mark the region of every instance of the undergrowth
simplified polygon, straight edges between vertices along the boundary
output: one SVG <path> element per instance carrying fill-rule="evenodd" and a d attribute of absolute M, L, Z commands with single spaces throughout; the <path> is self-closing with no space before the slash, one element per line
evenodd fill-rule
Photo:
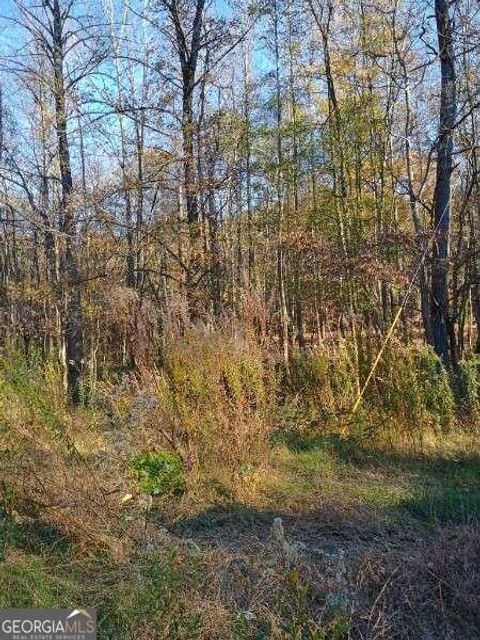
<path fill-rule="evenodd" d="M 348 637 L 389 638 L 389 621 L 397 619 L 406 639 L 413 623 L 392 582 L 379 582 L 382 572 L 396 571 L 406 590 L 419 580 L 421 585 L 410 598 L 429 597 L 433 616 L 425 623 L 430 629 L 455 628 L 458 610 L 466 616 L 462 628 L 474 638 L 475 596 L 460 591 L 462 575 L 472 589 L 478 577 L 475 557 L 480 504 L 477 429 L 480 378 L 475 358 L 461 363 L 454 381 L 449 379 L 431 350 L 421 345 L 390 344 L 357 414 L 350 411 L 378 347 L 370 343 L 362 353 L 360 372 L 351 342 L 344 342 L 294 356 L 287 379 L 274 350 L 239 332 L 190 330 L 183 336 L 168 336 L 161 367 L 95 382 L 83 405 L 72 412 L 66 401 L 58 368 L 34 355 L 6 351 L 0 358 L 0 554 L 0 607 L 31 607 L 97 606 L 100 639 L 270 638 L 339 640 Z M 353 530 L 348 568 L 348 591 L 353 594 L 349 610 L 329 610 L 331 583 L 326 552 L 314 543 L 317 527 L 332 531 Z M 396 536 L 401 542 L 410 530 L 414 539 L 438 538 L 430 550 L 434 569 L 423 563 L 404 571 L 391 555 L 368 556 L 357 539 Z M 276 559 L 268 544 L 268 529 L 277 515 L 303 523 L 311 544 L 293 553 L 294 562 Z M 452 565 L 446 549 L 460 540 L 468 542 L 462 562 L 471 562 L 472 571 Z M 422 552 L 406 545 L 405 558 Z M 438 601 L 438 583 L 449 597 Z M 250 540 L 251 548 L 242 546 L 240 532 Z M 448 528 L 455 543 L 441 537 Z M 447 581 L 449 570 L 455 578 L 454 586 Z"/>

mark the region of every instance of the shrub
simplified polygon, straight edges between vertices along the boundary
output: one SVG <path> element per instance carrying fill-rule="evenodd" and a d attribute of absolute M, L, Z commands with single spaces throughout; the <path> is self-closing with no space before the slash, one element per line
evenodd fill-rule
<path fill-rule="evenodd" d="M 245 469 L 255 469 L 268 457 L 273 426 L 272 414 L 276 399 L 276 381 L 273 364 L 265 360 L 265 355 L 255 342 L 220 331 L 210 333 L 200 330 L 191 330 L 182 340 L 170 337 L 166 344 L 164 368 L 157 373 L 145 372 L 141 381 L 142 409 L 137 411 L 138 402 L 132 401 L 135 410 L 129 414 L 135 425 L 135 433 L 141 433 L 142 442 L 151 450 L 171 448 L 181 457 L 190 478 L 203 474 L 204 480 L 221 477 L 221 483 L 246 479 Z"/>
<path fill-rule="evenodd" d="M 407 346 L 393 340 L 386 348 L 363 398 L 362 404 L 355 417 L 355 426 L 362 426 L 362 433 L 375 432 L 379 436 L 392 432 L 402 435 L 406 433 L 415 437 L 427 429 L 447 428 L 452 424 L 455 414 L 455 400 L 448 376 L 432 349 L 423 345 L 414 344 Z M 359 373 L 356 363 L 354 346 L 351 339 L 332 346 L 322 346 L 308 354 L 301 354 L 294 359 L 292 369 L 293 388 L 301 397 L 312 425 L 322 422 L 348 423 L 359 388 Z M 371 344 L 372 340 L 363 339 L 359 342 L 360 352 L 358 356 L 361 367 L 360 386 L 364 383 L 380 347 L 380 343 Z M 470 387 L 475 386 L 470 373 Z M 315 412 L 318 420 L 311 419 Z"/>
<path fill-rule="evenodd" d="M 343 341 L 336 345 L 323 345 L 309 353 L 300 353 L 293 358 L 292 371 L 293 389 L 302 394 L 303 398 L 310 406 L 321 407 L 324 413 L 344 412 L 353 405 L 352 400 L 358 391 L 358 374 L 356 370 L 352 344 Z"/>
<path fill-rule="evenodd" d="M 16 514 L 15 517 L 40 519 L 57 527 L 64 533 L 81 540 L 92 549 L 97 545 L 103 549 L 111 544 L 117 547 L 117 541 L 110 535 L 116 524 L 112 519 L 107 499 L 97 469 L 90 465 L 93 456 L 87 447 L 91 424 L 83 420 L 81 411 L 69 413 L 58 372 L 50 363 L 42 364 L 40 360 L 27 360 L 15 354 L 7 354 L 0 361 L 0 505 L 6 513 Z M 109 465 L 110 472 L 119 461 L 112 460 Z"/>
<path fill-rule="evenodd" d="M 480 413 L 480 400 L 479 396 L 480 388 L 480 357 L 476 356 L 461 361 L 458 366 L 458 380 L 459 402 L 464 410 L 466 410 L 472 417 L 477 418 Z"/>
<path fill-rule="evenodd" d="M 449 381 L 448 373 L 441 365 L 440 360 L 431 347 L 412 345 L 406 349 L 411 349 L 414 355 L 420 390 L 425 410 L 427 416 L 432 417 L 437 424 L 443 427 L 449 427 L 453 423 L 455 408 L 455 400 L 453 391 Z"/>
<path fill-rule="evenodd" d="M 397 424 L 405 428 L 410 434 L 419 433 L 424 430 L 450 427 L 454 418 L 455 404 L 452 388 L 449 383 L 448 375 L 433 350 L 425 345 L 412 344 L 407 346 L 392 341 L 386 350 L 378 368 L 371 391 L 368 395 L 370 407 L 379 406 Z"/>

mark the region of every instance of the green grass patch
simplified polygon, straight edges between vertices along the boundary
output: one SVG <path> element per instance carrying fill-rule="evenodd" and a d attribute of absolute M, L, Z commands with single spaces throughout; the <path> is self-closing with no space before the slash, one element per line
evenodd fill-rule
<path fill-rule="evenodd" d="M 0 608 L 59 608 L 72 606 L 79 601 L 80 585 L 69 570 L 69 565 L 60 568 L 52 567 L 48 559 L 39 555 L 29 554 L 19 550 L 5 549 L 4 559 L 0 567 Z M 68 561 L 68 557 L 63 560 Z"/>
<path fill-rule="evenodd" d="M 116 583 L 110 590 L 105 592 L 106 599 L 100 607 L 99 638 L 121 638 L 127 640 L 135 640 L 139 638 L 151 638 L 181 640 L 188 640 L 196 638 L 203 626 L 201 613 L 192 605 L 187 596 L 199 589 L 202 575 L 201 565 L 192 561 L 179 563 L 175 550 L 166 549 L 162 552 L 139 555 L 133 559 L 131 564 L 119 569 Z"/>
<path fill-rule="evenodd" d="M 294 495 L 302 507 L 313 508 L 325 498 L 332 500 L 340 506 L 356 504 L 385 508 L 385 515 L 409 515 L 422 521 L 463 522 L 480 518 L 480 457 L 476 452 L 476 442 L 463 438 L 461 442 L 454 442 L 446 437 L 437 443 L 436 449 L 410 453 L 391 449 L 386 451 L 361 443 L 355 443 L 354 439 L 343 440 L 337 436 L 308 436 L 304 444 L 298 434 L 292 439 L 283 440 L 282 445 L 276 447 L 276 457 L 277 473 L 266 487 L 272 502 L 285 503 Z"/>

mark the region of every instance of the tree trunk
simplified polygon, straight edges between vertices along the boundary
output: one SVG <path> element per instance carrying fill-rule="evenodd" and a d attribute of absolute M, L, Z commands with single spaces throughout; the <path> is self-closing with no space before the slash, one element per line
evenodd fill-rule
<path fill-rule="evenodd" d="M 278 217 L 278 231 L 276 256 L 277 260 L 278 300 L 280 324 L 280 338 L 286 371 L 289 372 L 290 367 L 289 338 L 289 317 L 287 303 L 286 280 L 286 260 L 283 235 L 285 210 L 284 205 L 283 153 L 281 126 L 282 122 L 282 99 L 280 81 L 280 57 L 277 2 L 274 0 L 273 15 L 275 62 L 276 129 L 277 163 L 276 182 Z"/>
<path fill-rule="evenodd" d="M 52 6 L 53 32 L 54 90 L 56 133 L 59 157 L 61 184 L 61 205 L 62 223 L 61 227 L 64 238 L 64 243 L 61 267 L 68 279 L 64 289 L 64 325 L 63 330 L 64 336 L 67 373 L 67 386 L 70 397 L 74 404 L 79 402 L 82 371 L 83 343 L 82 336 L 82 319 L 80 293 L 80 277 L 76 254 L 76 230 L 72 198 L 73 190 L 73 185 L 67 129 L 66 96 L 64 76 L 63 23 L 59 0 L 54 0 Z"/>
<path fill-rule="evenodd" d="M 183 181 L 189 237 L 190 253 L 186 275 L 186 290 L 190 316 L 194 320 L 198 318 L 199 314 L 198 296 L 196 291 L 200 268 L 200 254 L 201 254 L 198 204 L 194 154 L 194 119 L 193 100 L 196 78 L 198 59 L 201 47 L 205 0 L 196 0 L 194 15 L 190 25 L 182 24 L 183 17 L 179 3 L 175 0 L 169 2 L 163 1 L 163 5 L 168 12 L 175 31 L 176 46 L 181 68 L 182 84 L 182 135 L 183 157 Z"/>
<path fill-rule="evenodd" d="M 436 235 L 432 256 L 431 311 L 432 336 L 435 350 L 445 366 L 451 365 L 451 353 L 449 349 L 449 340 L 454 342 L 454 332 L 449 315 L 448 282 L 449 237 L 451 220 L 451 178 L 453 167 L 453 136 L 456 114 L 455 68 L 453 42 L 453 25 L 449 15 L 449 0 L 435 0 L 435 10 L 441 70 L 441 92 L 437 163 L 436 174 L 434 220 Z"/>

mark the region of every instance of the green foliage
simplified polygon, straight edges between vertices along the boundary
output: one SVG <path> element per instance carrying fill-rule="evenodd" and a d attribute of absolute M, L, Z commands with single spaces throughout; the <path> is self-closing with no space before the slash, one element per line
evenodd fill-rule
<path fill-rule="evenodd" d="M 364 436 L 375 433 L 380 436 L 390 432 L 415 437 L 430 429 L 449 428 L 455 419 L 455 400 L 448 376 L 436 355 L 430 347 L 414 344 L 406 346 L 394 341 L 388 345 L 366 391 L 362 404 L 354 417 L 350 414 L 358 393 L 359 385 L 363 385 L 381 345 L 367 336 L 358 336 L 356 344 L 353 339 L 341 343 L 333 348 L 320 347 L 311 353 L 298 355 L 293 361 L 292 368 L 293 387 L 301 396 L 303 404 L 308 408 L 306 414 L 314 430 L 315 424 L 354 419 L 356 430 Z M 470 389 L 474 388 L 473 371 L 470 375 Z M 473 403 L 474 390 L 470 390 L 470 396 Z"/>
<path fill-rule="evenodd" d="M 112 413 L 118 432 L 105 419 L 111 407 L 97 408 L 98 415 L 79 407 L 70 416 L 52 391 L 58 382 L 54 369 L 14 366 L 14 375 L 2 373 L 3 426 L 7 434 L 27 416 L 29 449 L 0 453 L 3 481 L 0 485 L 0 606 L 49 606 L 96 605 L 99 612 L 99 639 L 201 640 L 205 638 L 343 640 L 351 634 L 349 614 L 342 608 L 328 608 L 329 585 L 321 571 L 309 572 L 309 548 L 300 554 L 298 569 L 270 566 L 269 553 L 243 553 L 240 561 L 234 544 L 227 553 L 191 542 L 184 534 L 201 539 L 205 531 L 226 536 L 268 525 L 279 504 L 286 513 L 315 513 L 311 527 L 317 527 L 317 513 L 342 513 L 349 523 L 353 512 L 360 528 L 374 520 L 375 530 L 385 523 L 389 532 L 411 526 L 412 535 L 438 525 L 479 521 L 480 513 L 479 468 L 471 434 L 463 449 L 456 449 L 458 430 L 439 431 L 453 418 L 454 402 L 448 379 L 431 350 L 417 345 L 406 347 L 394 342 L 389 346 L 362 404 L 357 424 L 345 423 L 358 389 L 358 361 L 365 376 L 379 347 L 365 336 L 294 358 L 290 386 L 284 386 L 280 405 L 274 363 L 256 346 L 224 334 L 192 333 L 185 341 L 171 341 L 165 352 L 165 369 L 141 380 L 140 403 L 134 406 L 135 382 L 126 382 L 117 400 L 121 409 Z M 178 500 L 165 501 L 158 521 L 155 513 L 148 523 L 137 508 L 119 518 L 125 503 L 110 501 L 108 510 L 101 511 L 101 501 L 89 501 L 97 489 L 83 466 L 75 468 L 76 459 L 62 452 L 48 416 L 57 416 L 92 456 L 93 463 L 109 454 L 109 465 L 92 465 L 99 483 L 105 487 L 118 476 L 114 456 L 125 459 L 123 450 L 107 449 L 106 422 L 114 437 L 124 429 L 136 430 L 134 442 L 143 442 L 146 450 L 129 457 L 128 469 L 142 493 L 170 496 L 189 488 L 178 512 Z M 382 432 L 394 428 L 402 436 L 408 428 L 420 432 L 430 429 L 430 455 L 414 454 L 409 446 L 392 451 L 381 440 Z M 35 509 L 38 491 L 25 492 L 25 476 L 17 471 L 25 461 L 26 453 L 46 495 L 67 506 L 66 511 Z M 91 548 L 97 526 L 110 535 L 115 553 Z M 156 527 L 167 514 L 189 520 L 165 536 Z M 471 407 L 476 397 L 476 370 L 465 367 Z M 161 439 L 168 430 L 166 438 L 185 450 L 189 458 L 162 450 Z M 219 500 L 210 511 L 202 510 L 200 487 Z M 58 479 L 74 475 L 80 481 L 58 491 Z M 58 468 L 46 470 L 44 443 Z M 30 388 L 43 391 L 40 403 Z M 283 427 L 272 440 L 273 424 Z M 120 548 L 118 531 L 128 543 Z M 195 516 L 186 512 L 195 500 Z M 378 535 L 365 526 L 364 536 Z M 245 602 L 245 585 L 252 597 Z M 38 432 L 40 445 L 30 434 Z M 68 530 L 70 513 L 76 514 Z M 368 596 L 360 590 L 359 601 Z M 353 629 L 358 622 L 353 611 Z M 248 487 L 243 495 L 237 487 Z"/>
<path fill-rule="evenodd" d="M 183 473 L 183 463 L 179 456 L 169 452 L 148 452 L 136 454 L 131 460 L 130 467 L 133 476 L 137 482 L 140 490 L 144 493 L 154 495 L 177 494 L 182 492 L 185 487 L 185 483 Z"/>
<path fill-rule="evenodd" d="M 160 640 L 195 640 L 203 626 L 202 616 L 185 593 L 186 586 L 193 593 L 198 588 L 203 575 L 200 559 L 190 558 L 185 563 L 173 549 L 167 548 L 160 552 L 132 556 L 127 562 L 115 563 L 111 557 L 99 555 L 88 559 L 76 554 L 74 546 L 44 548 L 33 543 L 19 525 L 7 524 L 10 542 L 15 540 L 18 544 L 8 546 L 4 551 L 0 565 L 0 608 L 28 608 L 37 607 L 70 608 L 81 602 L 84 606 L 98 606 L 98 637 L 105 639 L 137 640 L 141 638 Z M 28 542 L 31 548 L 27 553 L 22 547 Z"/>
<path fill-rule="evenodd" d="M 385 352 L 368 395 L 370 407 L 381 407 L 387 416 L 405 428 L 407 435 L 421 435 L 421 431 L 430 428 L 448 428 L 454 420 L 455 402 L 447 374 L 433 350 L 429 347 L 413 344 L 406 347 L 393 341 Z"/>
<path fill-rule="evenodd" d="M 345 640 L 348 636 L 350 626 L 347 617 L 340 613 L 333 616 L 321 623 L 311 617 L 311 606 L 314 601 L 312 586 L 300 578 L 299 570 L 295 569 L 286 575 L 285 594 L 288 598 L 288 602 L 284 606 L 283 634 L 286 639 L 293 640 L 300 638 L 307 640 Z"/>
<path fill-rule="evenodd" d="M 448 374 L 445 369 L 441 366 L 440 360 L 431 347 L 420 347 L 413 345 L 407 348 L 412 351 L 414 355 L 414 364 L 418 373 L 418 382 L 425 409 L 428 414 L 434 417 L 439 424 L 444 427 L 450 426 L 453 422 L 455 407 L 455 401 L 453 391 L 449 381 Z"/>
<path fill-rule="evenodd" d="M 443 486 L 439 484 L 433 487 L 429 484 L 415 488 L 411 495 L 400 505 L 407 510 L 417 518 L 439 523 L 467 523 L 480 517 L 480 492 L 475 487 L 471 490 L 462 489 L 457 486 Z"/>
<path fill-rule="evenodd" d="M 462 407 L 476 419 L 480 414 L 480 356 L 475 356 L 461 361 L 458 365 L 459 402 Z"/>
<path fill-rule="evenodd" d="M 352 404 L 358 385 L 351 345 L 345 342 L 339 344 L 334 350 L 323 346 L 308 354 L 300 354 L 293 359 L 292 366 L 292 376 L 294 383 L 294 388 L 300 392 L 305 400 L 315 406 L 325 415 L 331 412 L 337 412 L 347 410 Z"/>
<path fill-rule="evenodd" d="M 451 459 L 428 460 L 410 464 L 409 472 L 416 481 L 411 483 L 411 491 L 409 496 L 405 498 L 401 505 L 417 517 L 440 522 L 453 522 L 460 523 L 480 519 L 480 467 L 478 457 L 464 454 Z"/>

